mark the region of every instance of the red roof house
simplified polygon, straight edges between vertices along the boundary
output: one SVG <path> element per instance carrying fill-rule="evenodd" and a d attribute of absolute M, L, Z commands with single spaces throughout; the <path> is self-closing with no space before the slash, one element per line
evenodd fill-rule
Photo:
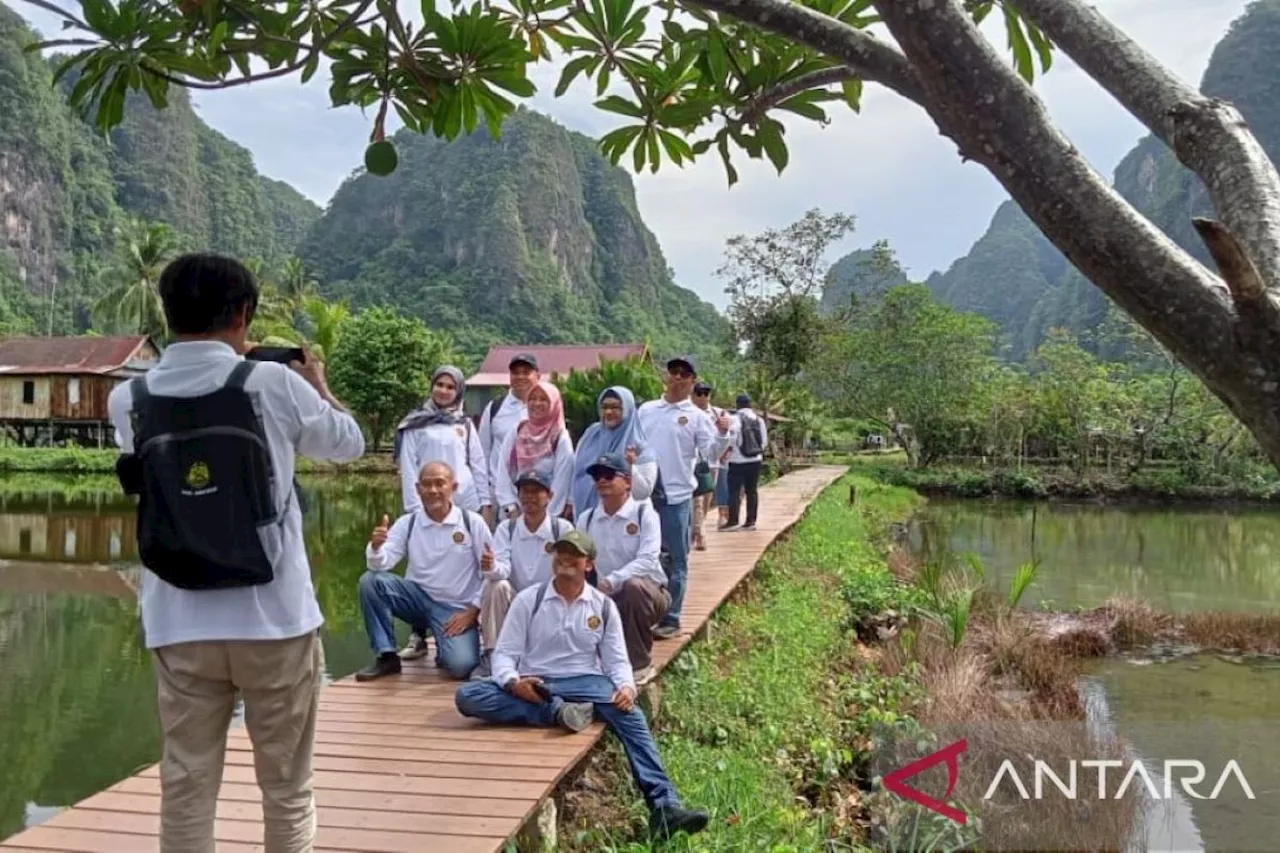
<path fill-rule="evenodd" d="M 477 374 L 467 380 L 468 388 L 487 389 L 507 388 L 509 384 L 509 363 L 514 356 L 526 353 L 537 357 L 540 373 L 545 377 L 566 376 L 573 370 L 590 370 L 599 366 L 602 361 L 621 361 L 635 357 L 646 358 L 648 354 L 647 345 L 642 343 L 627 344 L 563 345 L 541 346 L 504 345 L 491 347 Z"/>
<path fill-rule="evenodd" d="M 53 374 L 123 376 L 145 371 L 158 355 L 158 350 L 147 336 L 19 337 L 0 339 L 0 375 L 44 375 Z"/>

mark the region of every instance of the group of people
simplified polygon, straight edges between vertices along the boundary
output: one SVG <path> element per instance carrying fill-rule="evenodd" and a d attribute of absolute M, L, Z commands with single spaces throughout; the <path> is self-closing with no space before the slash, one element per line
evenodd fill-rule
<path fill-rule="evenodd" d="M 512 359 L 510 394 L 485 408 L 477 427 L 464 412 L 465 377 L 452 366 L 436 370 L 430 398 L 398 426 L 395 447 L 405 505 L 397 520 L 385 514 L 370 535 L 358 595 L 375 660 L 356 676 L 364 682 L 400 672 L 402 660 L 434 652 L 438 666 L 461 681 L 454 703 L 463 715 L 495 723 L 558 726 L 577 733 L 600 717 L 622 741 L 635 780 L 650 809 L 650 831 L 658 838 L 704 829 L 708 814 L 682 805 L 662 765 L 645 717 L 636 705 L 637 688 L 652 676 L 653 640 L 678 636 L 691 547 L 705 547 L 701 526 L 712 505 L 724 509 L 720 529 L 738 527 L 738 495 L 746 496 L 745 529 L 756 525 L 756 489 L 768 428 L 742 397 L 733 416 L 714 407 L 690 356 L 667 362 L 665 394 L 638 407 L 630 389 L 611 387 L 598 397 L 600 420 L 584 433 L 575 452 L 556 387 L 540 378 L 535 357 Z M 272 362 L 246 339 L 260 299 L 257 281 L 241 263 L 216 255 L 190 253 L 168 264 L 158 286 L 172 339 L 154 368 L 114 389 L 108 404 L 121 454 L 116 471 L 126 492 L 138 496 L 139 549 L 144 571 L 139 596 L 146 645 L 153 655 L 164 747 L 161 765 L 161 851 L 210 851 L 228 729 L 239 693 L 255 755 L 267 853 L 311 851 L 316 840 L 312 761 L 324 655 L 318 632 L 322 623 L 302 534 L 302 506 L 294 478 L 296 455 L 342 462 L 364 454 L 362 429 L 328 388 L 322 364 L 305 352 Z M 411 641 L 397 653 L 393 619 L 409 623 Z"/>

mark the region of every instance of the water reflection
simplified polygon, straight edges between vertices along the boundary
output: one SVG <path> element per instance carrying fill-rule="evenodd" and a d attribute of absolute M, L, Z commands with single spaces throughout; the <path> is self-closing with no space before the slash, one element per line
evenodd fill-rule
<path fill-rule="evenodd" d="M 946 551 L 978 553 L 1001 588 L 1006 588 L 1018 565 L 1037 556 L 1042 564 L 1035 584 L 1023 599 L 1024 606 L 1036 606 L 1039 600 L 1049 600 L 1058 608 L 1094 607 L 1114 595 L 1133 595 L 1169 611 L 1274 611 L 1280 572 L 1280 514 L 1271 509 L 1207 509 L 1127 507 L 1008 502 L 946 501 L 931 500 L 911 528 L 912 546 L 919 553 L 932 556 Z"/>
<path fill-rule="evenodd" d="M 0 839 L 125 777 L 158 759 L 160 745 L 150 661 L 142 646 L 134 590 L 137 548 L 131 504 L 109 493 L 83 493 L 71 488 L 61 492 L 0 497 Z M 329 479 L 303 483 L 310 504 L 304 531 L 317 592 L 326 619 L 325 638 L 328 678 L 341 678 L 366 663 L 369 653 L 359 617 L 354 585 L 363 569 L 363 548 L 373 522 L 399 505 L 398 487 L 389 478 Z"/>

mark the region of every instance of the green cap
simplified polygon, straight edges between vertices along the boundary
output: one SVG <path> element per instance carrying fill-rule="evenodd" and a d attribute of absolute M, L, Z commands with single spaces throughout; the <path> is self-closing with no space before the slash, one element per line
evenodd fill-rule
<path fill-rule="evenodd" d="M 557 548 L 564 546 L 583 556 L 594 558 L 596 554 L 596 547 L 594 541 L 590 535 L 583 531 L 575 529 L 570 529 L 558 538 L 555 544 Z"/>

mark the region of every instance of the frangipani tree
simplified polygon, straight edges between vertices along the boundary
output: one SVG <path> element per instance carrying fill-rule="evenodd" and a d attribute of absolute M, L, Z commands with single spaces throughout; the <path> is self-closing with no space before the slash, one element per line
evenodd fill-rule
<path fill-rule="evenodd" d="M 486 123 L 495 134 L 518 101 L 534 94 L 528 66 L 543 61 L 564 62 L 558 93 L 575 84 L 595 87 L 598 108 L 618 116 L 619 126 L 600 141 L 605 154 L 638 170 L 670 161 L 678 165 L 715 149 L 733 183 L 735 156 L 766 157 L 781 171 L 789 161 L 782 116 L 824 122 L 832 104 L 857 110 L 865 83 L 881 85 L 920 106 L 965 157 L 987 168 L 1049 238 L 1078 268 L 1205 382 L 1249 428 L 1274 463 L 1280 457 L 1280 176 L 1232 106 L 1204 97 L 1161 65 L 1084 0 L 538 0 L 485 0 L 452 8 L 424 2 L 420 20 L 412 20 L 394 0 L 179 0 L 82 0 L 76 13 L 52 0 L 26 0 L 62 18 L 66 32 L 42 46 L 78 49 L 61 67 L 80 74 L 70 97 L 106 129 L 122 120 L 128 90 L 142 90 L 161 108 L 171 85 L 214 90 L 295 74 L 308 81 L 327 59 L 331 101 L 377 108 L 370 140 L 382 142 L 391 108 L 412 129 L 451 138 Z M 1051 61 L 1053 43 L 1175 151 L 1179 160 L 1202 178 L 1220 218 L 1196 222 L 1219 270 L 1206 269 L 1121 198 L 1052 122 L 1028 81 Z M 1003 18 L 1011 64 L 977 26 L 991 14 Z M 377 171 L 395 166 L 380 156 Z"/>

